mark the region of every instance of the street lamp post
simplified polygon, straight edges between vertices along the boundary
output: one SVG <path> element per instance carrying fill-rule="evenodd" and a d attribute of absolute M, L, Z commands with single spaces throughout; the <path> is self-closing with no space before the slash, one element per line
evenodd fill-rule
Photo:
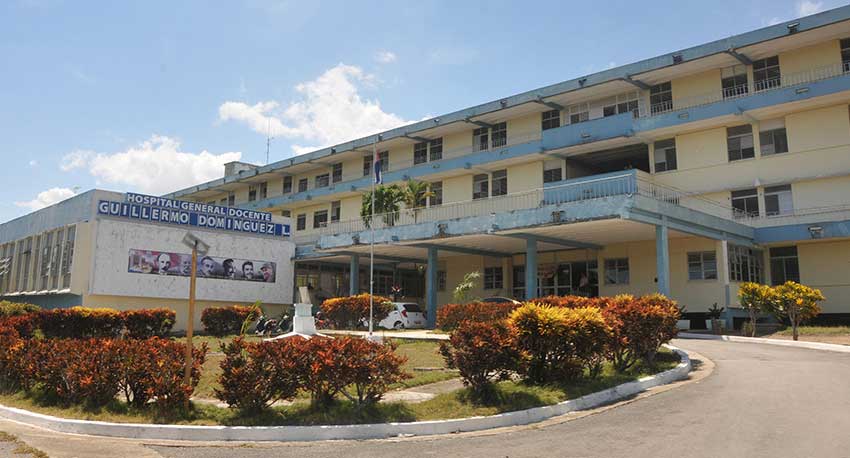
<path fill-rule="evenodd" d="M 190 284 L 187 323 L 184 383 L 184 385 L 191 386 L 191 376 L 193 364 L 193 345 L 192 341 L 193 337 L 194 319 L 197 261 L 198 254 L 204 255 L 209 251 L 209 246 L 191 233 L 187 232 L 183 239 L 183 243 L 192 249 L 192 257 L 190 273 Z M 185 406 L 188 410 L 188 398 Z"/>

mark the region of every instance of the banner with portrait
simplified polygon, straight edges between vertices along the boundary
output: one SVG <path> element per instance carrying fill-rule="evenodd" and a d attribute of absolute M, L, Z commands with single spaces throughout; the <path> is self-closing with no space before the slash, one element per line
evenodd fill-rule
<path fill-rule="evenodd" d="M 193 268 L 197 271 L 197 278 L 207 278 L 274 283 L 276 274 L 276 266 L 274 262 L 266 261 L 208 256 L 199 256 L 196 266 L 192 267 L 191 254 L 174 253 L 151 250 L 130 249 L 128 258 L 128 272 L 133 273 L 189 277 Z"/>

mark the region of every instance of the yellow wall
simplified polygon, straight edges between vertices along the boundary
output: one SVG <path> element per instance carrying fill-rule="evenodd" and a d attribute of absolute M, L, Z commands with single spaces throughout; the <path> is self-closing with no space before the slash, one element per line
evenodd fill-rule
<path fill-rule="evenodd" d="M 850 313 L 850 263 L 850 241 L 845 240 L 841 241 L 824 241 L 797 245 L 800 271 L 801 283 L 820 289 L 826 298 L 825 302 L 821 303 L 822 311 L 826 313 Z"/>
<path fill-rule="evenodd" d="M 789 144 L 789 152 L 811 151 L 838 146 L 845 146 L 850 144 L 850 118 L 848 118 L 848 106 L 843 104 L 819 109 L 795 113 L 786 116 L 785 121 Z"/>
<path fill-rule="evenodd" d="M 507 167 L 508 183 L 508 193 L 513 193 L 538 189 L 543 186 L 543 161 L 538 161 Z"/>
<path fill-rule="evenodd" d="M 814 69 L 831 65 L 841 65 L 840 45 L 838 40 L 833 40 L 825 42 L 791 51 L 779 54 L 780 70 L 783 77 L 797 73 L 804 72 Z"/>
<path fill-rule="evenodd" d="M 94 240 L 95 233 L 94 228 L 94 222 L 84 222 L 76 224 L 75 234 L 74 251 L 71 268 L 71 280 L 70 289 L 73 294 L 82 294 L 88 291 L 90 275 L 93 266 Z"/>
<path fill-rule="evenodd" d="M 443 203 L 457 202 L 462 201 L 469 201 L 472 197 L 472 191 L 473 175 L 465 175 L 456 177 L 443 179 Z"/>
<path fill-rule="evenodd" d="M 528 137 L 540 132 L 542 131 L 541 117 L 541 113 L 535 113 L 533 114 L 509 120 L 507 124 L 508 134 L 508 142 L 512 143 Z"/>
<path fill-rule="evenodd" d="M 708 71 L 686 77 L 675 79 L 671 81 L 673 104 L 674 108 L 689 105 L 693 105 L 695 98 L 716 94 L 721 91 L 721 73 L 720 69 L 713 69 Z"/>

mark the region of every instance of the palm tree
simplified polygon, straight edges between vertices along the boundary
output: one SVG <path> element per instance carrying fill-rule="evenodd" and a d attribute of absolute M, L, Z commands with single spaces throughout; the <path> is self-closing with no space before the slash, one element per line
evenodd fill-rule
<path fill-rule="evenodd" d="M 392 226 L 396 220 L 400 204 L 403 200 L 402 191 L 397 185 L 379 185 L 374 188 L 374 202 L 375 206 L 374 215 L 382 215 L 384 222 L 387 226 Z M 361 218 L 367 227 L 371 227 L 372 203 L 372 197 L 370 192 L 366 192 L 362 194 L 361 212 Z"/>
<path fill-rule="evenodd" d="M 408 179 L 405 184 L 401 189 L 402 198 L 406 208 L 413 216 L 414 223 L 418 222 L 417 221 L 418 214 L 425 205 L 426 199 L 435 195 L 435 193 L 430 190 L 430 183 Z"/>

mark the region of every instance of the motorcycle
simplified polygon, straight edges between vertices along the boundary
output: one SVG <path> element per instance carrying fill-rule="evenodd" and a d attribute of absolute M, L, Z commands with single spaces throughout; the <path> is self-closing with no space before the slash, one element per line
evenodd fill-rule
<path fill-rule="evenodd" d="M 292 327 L 292 321 L 289 315 L 284 315 L 279 319 L 269 318 L 264 315 L 260 315 L 255 326 L 255 335 L 267 337 L 283 334 L 290 331 Z"/>

